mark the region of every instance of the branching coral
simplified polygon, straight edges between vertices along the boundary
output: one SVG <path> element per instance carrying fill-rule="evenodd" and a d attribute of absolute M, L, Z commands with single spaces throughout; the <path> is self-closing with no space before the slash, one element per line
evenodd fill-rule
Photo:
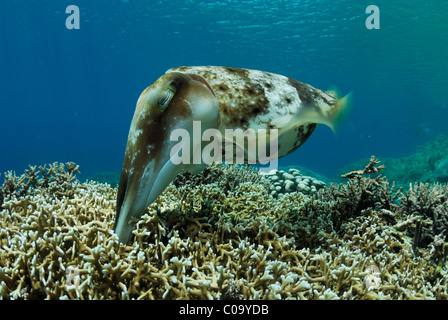
<path fill-rule="evenodd" d="M 437 182 L 444 183 L 448 182 L 448 136 L 444 135 L 439 135 L 429 142 L 418 147 L 413 153 L 408 156 L 399 158 L 387 158 L 381 159 L 386 168 L 381 172 L 391 181 L 395 181 L 397 185 L 402 185 L 406 186 L 410 183 L 419 182 L 427 182 L 432 183 Z M 361 167 L 368 160 L 363 159 L 342 170 L 343 173 Z"/>
<path fill-rule="evenodd" d="M 4 196 L 0 214 L 0 297 L 4 299 L 415 299 L 447 299 L 447 279 L 443 275 L 445 267 L 427 263 L 427 256 L 414 254 L 415 248 L 422 249 L 423 243 L 415 235 L 420 222 L 422 235 L 431 230 L 437 233 L 427 246 L 432 258 L 444 262 L 444 237 L 446 189 L 439 185 L 437 201 L 424 193 L 437 191 L 418 186 L 405 195 L 395 196 L 385 179 L 354 175 L 346 185 L 325 187 L 313 196 L 291 192 L 272 197 L 261 178 L 243 168 L 210 168 L 206 175 L 178 179 L 176 185 L 170 185 L 136 224 L 132 241 L 128 246 L 120 244 L 112 231 L 115 208 L 116 190 L 105 184 L 81 183 L 73 178 L 78 166 L 54 164 L 47 168 L 42 166 L 39 173 L 32 167 L 20 177 L 7 172 L 2 190 Z"/>
<path fill-rule="evenodd" d="M 394 210 L 397 206 L 396 201 L 402 190 L 394 191 L 395 187 L 393 183 L 391 187 L 385 177 L 378 175 L 370 178 L 370 174 L 378 174 L 384 167 L 383 165 L 377 166 L 379 161 L 372 157 L 368 165 L 362 170 L 353 171 L 344 175 L 345 178 L 350 178 L 346 184 L 337 185 L 333 184 L 328 188 L 322 190 L 316 197 L 316 198 L 323 202 L 328 201 L 333 202 L 335 211 L 335 224 L 339 225 L 348 218 L 358 216 L 363 209 L 372 208 L 378 210 Z"/>
<path fill-rule="evenodd" d="M 14 196 L 19 198 L 31 193 L 35 193 L 38 190 L 46 194 L 59 198 L 63 196 L 70 196 L 70 192 L 73 190 L 72 185 L 76 178 L 76 173 L 79 173 L 79 166 L 72 162 L 62 163 L 55 162 L 47 168 L 47 164 L 39 167 L 39 172 L 36 171 L 36 166 L 29 166 L 29 169 L 26 169 L 24 174 L 19 177 L 16 176 L 15 172 L 8 171 L 5 175 L 3 186 L 0 193 L 0 207 L 3 203 L 4 199 L 9 197 Z"/>
<path fill-rule="evenodd" d="M 413 237 L 414 252 L 419 255 L 424 255 L 427 259 L 439 264 L 444 262 L 448 256 L 448 186 L 439 184 L 432 185 L 420 183 L 416 183 L 410 186 L 409 190 L 398 199 L 400 205 L 396 207 L 396 216 L 406 216 L 406 222 L 399 225 L 400 229 L 406 230 L 409 235 Z"/>
<path fill-rule="evenodd" d="M 201 173 L 193 174 L 187 171 L 183 171 L 177 176 L 173 182 L 174 186 L 178 187 L 188 185 L 192 187 L 199 185 L 206 185 L 214 183 L 225 193 L 228 191 L 232 191 L 238 186 L 243 183 L 250 182 L 250 183 L 263 185 L 265 188 L 269 188 L 270 185 L 268 181 L 264 180 L 262 176 L 258 174 L 258 170 L 248 166 L 214 164 L 205 168 Z"/>

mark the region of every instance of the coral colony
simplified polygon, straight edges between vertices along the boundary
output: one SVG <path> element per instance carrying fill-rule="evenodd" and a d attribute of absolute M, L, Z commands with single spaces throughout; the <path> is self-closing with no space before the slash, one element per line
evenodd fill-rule
<path fill-rule="evenodd" d="M 262 175 L 248 167 L 232 165 L 211 165 L 200 174 L 181 173 L 137 222 L 130 245 L 121 245 L 112 230 L 115 212 L 116 189 L 107 184 L 76 181 L 78 166 L 73 163 L 56 163 L 39 168 L 31 167 L 20 176 L 7 171 L 0 193 L 0 298 L 5 299 L 448 299 L 446 273 L 448 212 L 447 185 L 415 183 L 408 191 L 397 190 L 379 173 L 383 168 L 373 156 L 364 170 L 356 170 L 345 175 L 347 181 L 339 185 L 329 185 L 300 173 L 297 169 L 281 170 Z"/>

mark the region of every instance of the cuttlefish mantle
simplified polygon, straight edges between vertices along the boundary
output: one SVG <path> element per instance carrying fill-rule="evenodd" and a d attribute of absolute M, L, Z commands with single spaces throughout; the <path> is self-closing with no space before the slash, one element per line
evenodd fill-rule
<path fill-rule="evenodd" d="M 277 158 L 285 156 L 300 147 L 310 136 L 318 124 L 324 124 L 335 130 L 347 112 L 351 102 L 350 94 L 340 99 L 334 92 L 325 92 L 302 82 L 280 75 L 254 70 L 224 67 L 204 66 L 172 68 L 143 92 L 139 98 L 129 132 L 117 196 L 117 212 L 114 229 L 120 241 L 126 244 L 130 240 L 134 223 L 157 198 L 182 170 L 187 170 L 193 173 L 199 172 L 206 167 L 206 163 L 193 161 L 194 155 L 201 154 L 207 144 L 192 138 L 180 141 L 172 138 L 175 133 L 189 133 L 191 138 L 198 131 L 201 136 L 215 132 L 220 133 L 224 143 L 229 143 L 225 133 L 229 130 L 265 130 L 264 132 L 276 131 Z M 178 151 L 187 146 L 191 150 L 190 161 L 179 161 L 181 157 L 185 160 L 185 155 Z M 260 147 L 261 142 L 255 137 L 254 142 Z M 240 146 L 248 154 L 246 146 Z M 267 143 L 271 141 L 268 136 Z M 230 143 L 236 143 L 233 139 Z"/>

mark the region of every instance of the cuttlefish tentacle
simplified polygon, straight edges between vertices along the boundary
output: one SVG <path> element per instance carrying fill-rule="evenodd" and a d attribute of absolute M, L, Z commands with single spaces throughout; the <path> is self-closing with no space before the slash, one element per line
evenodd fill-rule
<path fill-rule="evenodd" d="M 179 153 L 171 150 L 179 150 L 179 144 L 170 137 L 177 128 L 190 134 L 191 140 L 184 141 L 193 151 L 191 156 L 201 152 L 204 146 L 200 141 L 193 141 L 194 122 L 201 122 L 201 134 L 211 128 L 222 134 L 225 143 L 226 129 L 255 130 L 265 129 L 269 136 L 269 130 L 278 129 L 277 141 L 278 149 L 276 156 L 281 157 L 293 152 L 307 140 L 318 124 L 325 124 L 335 131 L 352 103 L 350 94 L 341 99 L 333 92 L 325 92 L 302 82 L 280 75 L 254 70 L 223 67 L 204 66 L 202 67 L 182 67 L 171 69 L 143 92 L 138 100 L 129 133 L 117 197 L 117 214 L 114 228 L 120 241 L 125 243 L 130 240 L 134 220 L 140 217 L 149 205 L 153 203 L 182 169 L 199 173 L 206 165 L 192 161 L 179 163 Z"/>

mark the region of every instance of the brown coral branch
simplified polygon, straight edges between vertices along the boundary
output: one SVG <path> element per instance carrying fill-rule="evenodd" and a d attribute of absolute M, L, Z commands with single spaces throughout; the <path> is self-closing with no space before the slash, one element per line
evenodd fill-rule
<path fill-rule="evenodd" d="M 377 167 L 374 167 L 381 162 L 374 157 L 376 156 L 371 156 L 371 158 L 369 164 L 362 170 L 353 171 L 345 174 L 341 175 L 342 178 L 358 178 L 366 174 L 375 173 L 379 172 L 385 168 L 383 164 Z"/>

